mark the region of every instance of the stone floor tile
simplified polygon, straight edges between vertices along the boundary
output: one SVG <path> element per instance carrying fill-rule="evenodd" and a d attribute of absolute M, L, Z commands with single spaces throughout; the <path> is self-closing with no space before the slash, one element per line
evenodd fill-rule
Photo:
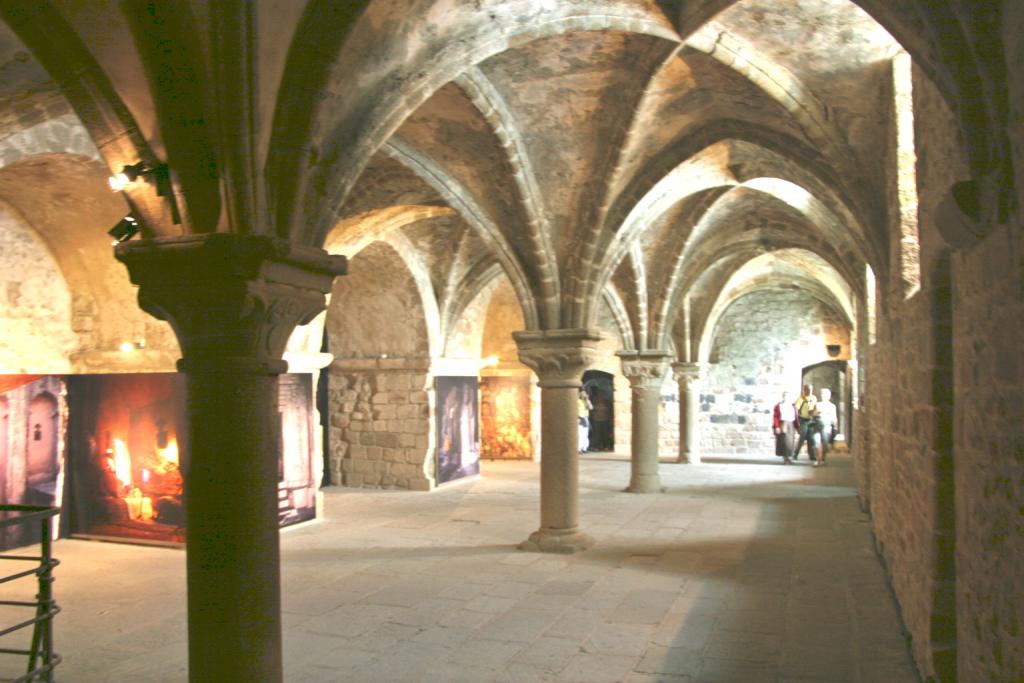
<path fill-rule="evenodd" d="M 561 614 L 558 620 L 545 631 L 545 635 L 572 639 L 576 639 L 582 643 L 601 621 L 601 617 L 598 612 L 575 608 L 570 608 Z"/>
<path fill-rule="evenodd" d="M 584 645 L 585 650 L 589 653 L 624 655 L 632 655 L 636 656 L 645 651 L 652 641 L 656 630 L 656 626 L 612 623 L 599 623 L 589 635 Z"/>
<path fill-rule="evenodd" d="M 672 647 L 650 646 L 634 669 L 638 672 L 654 674 L 668 674 L 678 676 L 696 676 L 703 662 L 703 655 L 701 649 L 692 649 L 684 647 Z"/>
<path fill-rule="evenodd" d="M 777 668 L 775 664 L 755 663 L 746 661 L 708 657 L 704 659 L 700 669 L 694 678 L 701 683 L 765 683 L 777 680 Z"/>
<path fill-rule="evenodd" d="M 782 639 L 780 635 L 716 630 L 709 638 L 705 651 L 708 657 L 751 662 L 760 662 L 764 663 L 777 662 L 781 653 Z"/>
<path fill-rule="evenodd" d="M 588 654 L 575 655 L 559 674 L 556 680 L 563 683 L 620 683 L 629 675 L 637 661 L 637 656 L 602 654 Z"/>
<path fill-rule="evenodd" d="M 543 666 L 513 661 L 495 675 L 493 679 L 496 683 L 549 683 L 557 680 L 559 670 Z"/>
<path fill-rule="evenodd" d="M 638 672 L 634 671 L 629 673 L 624 683 L 693 683 L 695 679 L 689 676 L 679 676 L 667 674 L 655 674 Z"/>
<path fill-rule="evenodd" d="M 502 640 L 526 643 L 530 643 L 545 633 L 560 616 L 560 612 L 544 611 L 537 611 L 516 609 L 497 616 L 477 631 L 478 637 L 493 640 Z"/>
<path fill-rule="evenodd" d="M 488 669 L 498 669 L 502 667 L 526 647 L 522 643 L 476 638 L 470 643 L 447 656 L 444 661 L 457 664 Z"/>
<path fill-rule="evenodd" d="M 633 624 L 659 624 L 664 618 L 667 612 L 674 602 L 678 592 L 646 590 L 631 591 L 606 618 L 607 622 Z"/>
<path fill-rule="evenodd" d="M 581 461 L 581 527 L 596 537 L 596 546 L 582 554 L 558 556 L 519 552 L 515 548 L 537 521 L 536 463 L 486 463 L 485 477 L 457 489 L 442 489 L 428 496 L 380 491 L 331 489 L 326 492 L 328 519 L 282 532 L 285 668 L 287 681 L 499 681 L 602 680 L 680 683 L 724 681 L 910 683 L 917 680 L 895 606 L 854 494 L 849 458 L 838 457 L 826 480 L 809 467 L 788 468 L 782 481 L 781 468 L 708 462 L 696 469 L 664 465 L 661 474 L 670 492 L 656 497 L 621 493 L 629 472 L 629 459 L 617 456 L 591 460 Z M 113 681 L 184 683 L 186 654 L 184 554 L 176 550 L 63 540 L 58 543 L 57 597 L 64 609 L 58 619 L 59 680 L 87 683 Z M 678 673 L 690 670 L 692 651 L 700 667 L 690 676 Z"/>
<path fill-rule="evenodd" d="M 470 611 L 484 612 L 491 614 L 499 614 L 507 611 L 515 605 L 516 601 L 511 598 L 482 595 L 474 598 L 464 603 L 463 608 Z"/>

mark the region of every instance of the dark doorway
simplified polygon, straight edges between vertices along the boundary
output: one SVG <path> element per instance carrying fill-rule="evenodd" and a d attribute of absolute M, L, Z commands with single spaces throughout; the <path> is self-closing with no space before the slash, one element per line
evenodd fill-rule
<path fill-rule="evenodd" d="M 589 451 L 614 451 L 614 382 L 613 375 L 599 370 L 587 370 L 583 376 L 583 388 L 591 402 L 589 433 Z"/>

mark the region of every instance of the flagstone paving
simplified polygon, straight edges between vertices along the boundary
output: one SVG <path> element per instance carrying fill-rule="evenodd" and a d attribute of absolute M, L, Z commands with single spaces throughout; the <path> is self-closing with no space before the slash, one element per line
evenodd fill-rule
<path fill-rule="evenodd" d="M 326 491 L 326 520 L 282 532 L 285 679 L 303 683 L 358 681 L 656 682 L 832 682 L 909 683 L 917 681 L 898 613 L 872 545 L 869 519 L 857 508 L 850 457 L 834 454 L 827 467 L 783 466 L 772 456 L 729 456 L 696 466 L 662 463 L 664 494 L 623 493 L 630 469 L 624 456 L 583 455 L 581 474 L 583 528 L 598 541 L 594 549 L 575 555 L 529 554 L 514 549 L 535 528 L 538 518 L 538 464 L 515 462 L 484 463 L 484 477 L 429 493 L 335 489 Z M 179 682 L 187 680 L 184 554 L 178 550 L 62 539 L 54 548 L 61 560 L 54 591 L 63 609 L 57 620 L 56 647 L 64 658 L 57 680 L 72 683 L 116 681 Z"/>

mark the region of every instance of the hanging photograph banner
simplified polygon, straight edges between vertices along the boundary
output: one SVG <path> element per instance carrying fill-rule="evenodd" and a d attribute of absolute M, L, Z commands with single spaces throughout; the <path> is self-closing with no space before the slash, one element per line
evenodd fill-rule
<path fill-rule="evenodd" d="M 63 485 L 64 453 L 67 413 L 64 382 L 60 377 L 33 375 L 0 375 L 0 504 L 14 504 L 40 506 L 53 506 L 61 499 Z M 39 542 L 38 528 L 30 525 L 14 525 L 0 530 L 0 549 L 7 549 Z"/>
<path fill-rule="evenodd" d="M 466 477 L 478 475 L 480 454 L 478 409 L 478 382 L 476 377 L 444 377 L 436 377 L 437 438 L 435 470 L 437 483 L 442 484 Z"/>
<path fill-rule="evenodd" d="M 485 459 L 532 459 L 530 419 L 530 378 L 504 377 L 483 377 L 480 382 L 481 406 L 481 457 Z"/>
<path fill-rule="evenodd" d="M 69 476 L 67 502 L 72 536 L 130 540 L 137 543 L 180 544 L 186 541 L 184 494 L 189 468 L 189 449 L 186 413 L 186 377 L 176 373 L 138 374 L 80 375 L 67 377 L 69 414 L 68 445 Z M 279 394 L 282 446 L 278 462 L 278 513 L 281 527 L 315 518 L 316 483 L 313 479 L 312 387 L 310 375 L 289 374 L 280 376 Z"/>

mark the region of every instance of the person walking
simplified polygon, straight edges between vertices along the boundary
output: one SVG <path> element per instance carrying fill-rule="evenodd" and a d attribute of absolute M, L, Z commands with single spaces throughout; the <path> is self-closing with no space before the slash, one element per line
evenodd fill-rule
<path fill-rule="evenodd" d="M 838 430 L 837 406 L 831 401 L 831 390 L 823 387 L 820 391 L 820 400 L 816 406 L 821 418 L 822 426 L 822 431 L 821 464 L 825 463 L 827 453 L 833 443 Z"/>
<path fill-rule="evenodd" d="M 773 411 L 773 421 L 772 426 L 775 437 L 775 454 L 784 458 L 783 464 L 789 465 L 794 452 L 795 435 L 799 424 L 795 407 L 788 399 L 788 392 L 782 391 L 780 402 L 775 405 Z"/>
<path fill-rule="evenodd" d="M 793 455 L 793 460 L 797 460 L 801 449 L 804 443 L 808 443 L 808 457 L 817 467 L 817 459 L 815 455 L 815 439 L 820 439 L 820 434 L 816 431 L 813 421 L 816 410 L 816 399 L 812 392 L 811 384 L 804 384 L 800 395 L 794 404 L 798 420 L 798 429 L 799 437 Z"/>
<path fill-rule="evenodd" d="M 578 448 L 580 453 L 586 452 L 589 447 L 590 410 L 592 409 L 592 405 L 586 392 L 581 388 L 578 394 Z"/>

